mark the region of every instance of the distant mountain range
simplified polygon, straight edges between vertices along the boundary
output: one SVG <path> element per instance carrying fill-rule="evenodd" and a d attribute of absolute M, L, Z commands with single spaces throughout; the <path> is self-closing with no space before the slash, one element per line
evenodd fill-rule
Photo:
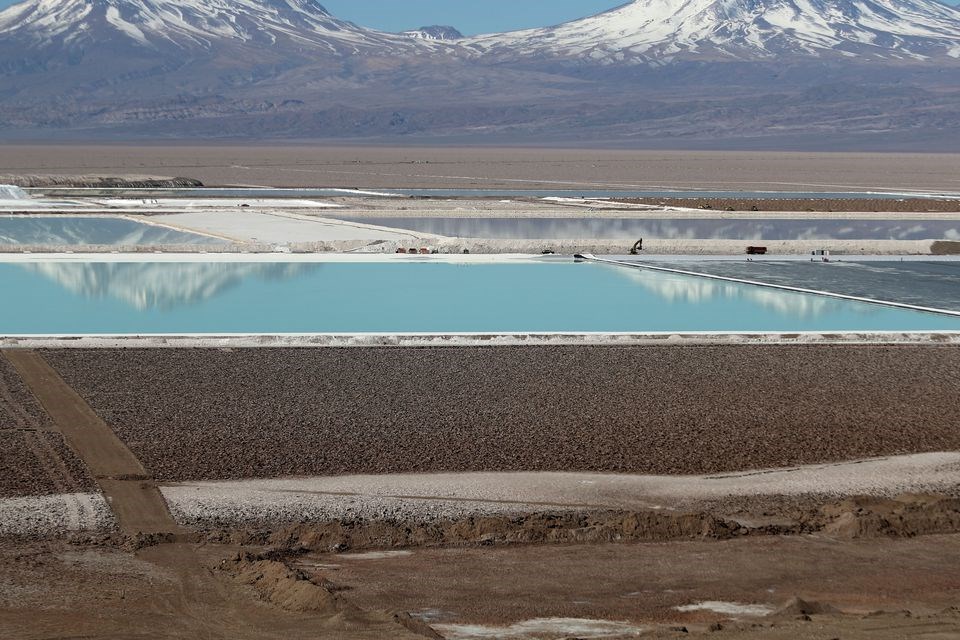
<path fill-rule="evenodd" d="M 960 143 L 960 10 L 929 0 L 636 0 L 605 13 L 549 28 L 464 38 L 454 27 L 433 26 L 398 34 L 385 33 L 336 18 L 314 0 L 30 0 L 0 12 L 0 136 L 7 138 L 326 138 L 398 141 L 585 144 L 674 147 L 855 148 L 955 149 Z"/>

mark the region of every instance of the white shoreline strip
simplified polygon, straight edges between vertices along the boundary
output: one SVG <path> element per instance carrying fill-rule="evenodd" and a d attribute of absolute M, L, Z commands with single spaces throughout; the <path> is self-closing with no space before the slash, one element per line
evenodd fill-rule
<path fill-rule="evenodd" d="M 475 514 L 511 514 L 540 509 L 683 509 L 685 504 L 742 497 L 822 495 L 839 498 L 855 495 L 893 497 L 906 493 L 944 492 L 955 493 L 960 486 L 960 452 L 942 452 L 723 474 L 675 476 L 555 472 L 503 472 L 365 475 L 171 483 L 160 488 L 179 522 L 315 521 L 345 517 L 452 517 Z"/>
<path fill-rule="evenodd" d="M 960 317 L 960 312 L 943 309 L 855 296 L 831 292 L 789 286 L 718 275 L 682 270 L 636 262 L 626 262 L 597 257 L 591 254 L 582 254 L 580 257 L 588 261 L 622 267 L 654 271 L 679 275 L 747 285 L 765 288 L 864 303 L 955 317 Z"/>
<path fill-rule="evenodd" d="M 600 332 L 560 333 L 395 333 L 231 334 L 115 334 L 111 335 L 73 334 L 25 334 L 0 336 L 0 347 L 7 349 L 73 348 L 78 349 L 111 348 L 297 348 L 450 347 L 554 346 L 732 345 L 777 345 L 792 344 L 853 345 L 960 345 L 960 330 L 931 332 L 741 332 L 685 332 L 610 333 Z"/>

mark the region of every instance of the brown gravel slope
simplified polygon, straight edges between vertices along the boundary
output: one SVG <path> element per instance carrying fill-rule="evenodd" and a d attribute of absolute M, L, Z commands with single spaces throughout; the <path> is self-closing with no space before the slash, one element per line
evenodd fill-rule
<path fill-rule="evenodd" d="M 68 350 L 44 352 L 44 357 L 85 397 L 159 480 L 218 479 L 288 475 L 493 470 L 566 470 L 680 474 L 718 472 L 960 448 L 960 348 L 948 346 L 726 346 L 682 347 L 534 347 L 506 348 L 179 350 Z"/>
<path fill-rule="evenodd" d="M 0 356 L 0 471 L 0 497 L 40 495 L 89 490 L 94 487 L 94 483 L 82 462 L 68 446 L 61 434 L 51 431 L 53 425 L 49 417 L 30 392 L 26 389 L 17 373 L 7 361 Z"/>

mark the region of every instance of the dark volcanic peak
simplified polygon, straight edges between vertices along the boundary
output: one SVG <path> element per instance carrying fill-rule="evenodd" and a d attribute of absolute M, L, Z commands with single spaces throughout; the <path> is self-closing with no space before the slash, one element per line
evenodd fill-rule
<path fill-rule="evenodd" d="M 789 57 L 861 57 L 914 60 L 942 57 L 960 58 L 960 11 L 933 0 L 636 0 L 610 11 L 554 27 L 475 37 L 465 42 L 480 50 L 510 56 L 551 56 L 584 58 L 605 64 L 648 61 L 667 62 L 680 59 L 767 59 Z"/>
<path fill-rule="evenodd" d="M 444 41 L 451 41 L 463 39 L 463 34 L 454 27 L 445 25 L 435 25 L 431 26 L 427 26 L 417 29 L 403 32 L 403 35 L 418 39 Z"/>

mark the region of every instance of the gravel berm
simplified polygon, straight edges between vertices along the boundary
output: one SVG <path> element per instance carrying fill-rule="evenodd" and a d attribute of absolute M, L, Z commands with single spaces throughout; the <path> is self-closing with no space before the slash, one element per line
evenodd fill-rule
<path fill-rule="evenodd" d="M 50 350 L 42 354 L 112 427 L 159 481 L 286 476 L 458 471 L 583 471 L 658 474 L 696 474 L 791 466 L 878 456 L 960 449 L 960 348 L 954 346 L 725 345 L 710 346 L 268 349 Z"/>

